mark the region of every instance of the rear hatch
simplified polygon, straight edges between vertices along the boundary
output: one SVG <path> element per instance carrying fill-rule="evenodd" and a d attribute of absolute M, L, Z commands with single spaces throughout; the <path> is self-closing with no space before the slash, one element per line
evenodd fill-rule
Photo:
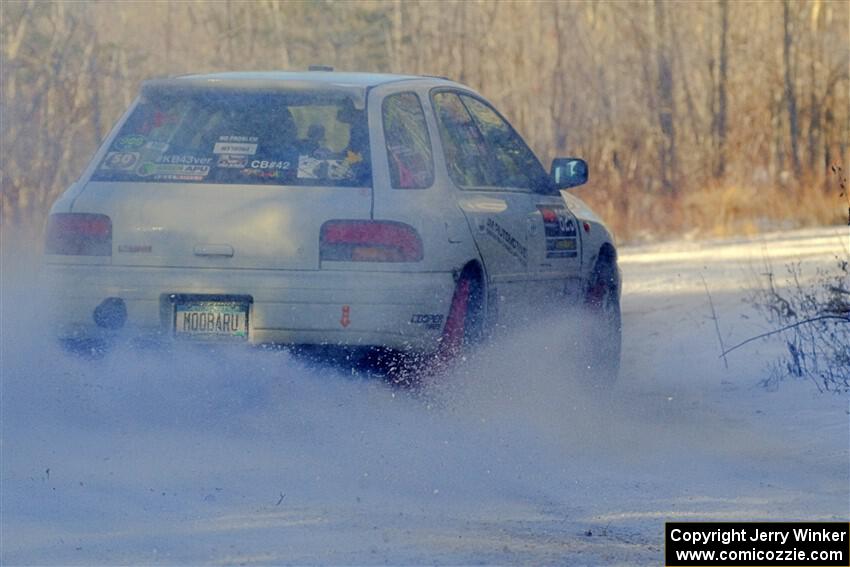
<path fill-rule="evenodd" d="M 214 88 L 162 88 L 147 89 L 94 170 L 88 184 L 75 201 L 71 211 L 106 214 L 112 222 L 112 264 L 130 266 L 256 268 L 269 269 L 317 269 L 319 265 L 319 236 L 322 223 L 332 219 L 369 219 L 372 206 L 372 187 L 366 115 L 362 101 L 343 92 L 301 90 L 297 92 Z"/>

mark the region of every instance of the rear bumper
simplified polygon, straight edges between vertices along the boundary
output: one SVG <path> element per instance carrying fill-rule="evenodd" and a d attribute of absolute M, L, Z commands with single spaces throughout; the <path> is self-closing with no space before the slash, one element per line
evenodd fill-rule
<path fill-rule="evenodd" d="M 47 264 L 43 271 L 50 325 L 58 338 L 94 338 L 149 337 L 168 340 L 173 336 L 173 294 L 231 295 L 248 296 L 252 299 L 249 315 L 249 343 L 308 344 L 351 346 L 380 346 L 404 350 L 430 351 L 435 348 L 445 319 L 453 292 L 454 282 L 451 272 L 372 272 L 331 270 L 299 271 L 193 269 Z M 106 298 L 120 298 L 126 304 L 127 322 L 118 330 L 97 326 L 93 312 Z M 348 314 L 347 321 L 342 317 L 345 305 Z"/>

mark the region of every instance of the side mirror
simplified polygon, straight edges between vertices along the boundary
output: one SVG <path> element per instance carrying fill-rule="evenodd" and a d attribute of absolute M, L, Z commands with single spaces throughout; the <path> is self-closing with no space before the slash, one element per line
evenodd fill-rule
<path fill-rule="evenodd" d="M 553 160 L 551 170 L 551 177 L 557 189 L 564 189 L 585 184 L 588 180 L 588 165 L 584 160 L 577 158 L 557 158 Z"/>

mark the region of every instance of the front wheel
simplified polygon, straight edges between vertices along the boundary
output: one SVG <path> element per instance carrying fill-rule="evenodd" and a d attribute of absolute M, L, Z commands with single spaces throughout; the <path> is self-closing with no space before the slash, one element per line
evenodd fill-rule
<path fill-rule="evenodd" d="M 609 385 L 616 381 L 619 373 L 622 343 L 622 323 L 620 303 L 619 280 L 615 264 L 603 261 L 599 263 L 595 269 L 586 293 L 585 307 L 589 316 L 588 331 L 586 335 L 587 342 L 584 350 L 583 365 L 593 381 L 594 385 Z"/>

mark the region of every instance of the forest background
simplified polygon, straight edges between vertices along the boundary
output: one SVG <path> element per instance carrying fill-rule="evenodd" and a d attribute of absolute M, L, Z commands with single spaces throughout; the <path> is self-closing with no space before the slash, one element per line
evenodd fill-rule
<path fill-rule="evenodd" d="M 731 2 L 726 0 L 601 2 L 335 1 L 288 2 L 275 0 L 43 1 L 6 0 L 0 4 L 1 65 L 0 142 L 1 221 L 5 226 L 40 231 L 51 202 L 80 175 L 90 157 L 148 77 L 231 70 L 302 70 L 313 64 L 331 65 L 338 70 L 444 75 L 477 89 L 511 120 L 547 167 L 554 156 L 581 156 L 591 164 L 591 183 L 575 191 L 606 219 L 621 240 L 636 241 L 675 235 L 698 237 L 847 223 L 850 200 L 843 189 L 850 159 L 850 2 L 842 0 Z"/>

